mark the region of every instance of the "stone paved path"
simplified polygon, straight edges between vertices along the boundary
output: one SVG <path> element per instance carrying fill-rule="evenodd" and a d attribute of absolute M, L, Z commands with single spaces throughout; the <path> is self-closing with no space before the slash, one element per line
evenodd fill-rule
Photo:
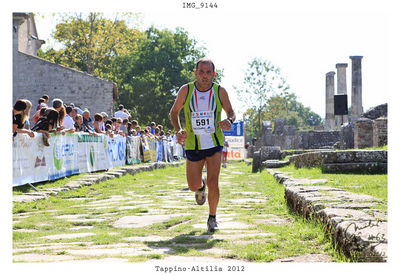
<path fill-rule="evenodd" d="M 221 230 L 213 234 L 207 233 L 206 224 L 208 213 L 208 205 L 201 206 L 195 205 L 193 193 L 189 191 L 184 180 L 185 166 L 177 167 L 123 176 L 116 181 L 107 181 L 72 191 L 61 193 L 52 198 L 30 204 L 31 210 L 13 215 L 14 237 L 13 262 L 129 262 L 146 261 L 150 263 L 200 261 L 210 263 L 223 261 L 238 264 L 257 260 L 259 256 L 250 256 L 251 252 L 270 247 L 264 253 L 279 253 L 279 243 L 284 241 L 279 229 L 291 228 L 295 224 L 292 215 L 275 213 L 269 199 L 271 190 L 260 187 L 261 174 L 251 175 L 250 167 L 245 171 L 237 168 L 245 165 L 235 163 L 222 170 L 220 178 L 221 196 L 217 218 Z M 274 262 L 333 262 L 329 252 L 318 253 L 298 252 L 291 256 L 274 258 Z M 303 246 L 312 247 L 320 245 L 312 238 L 306 238 L 298 242 Z"/>

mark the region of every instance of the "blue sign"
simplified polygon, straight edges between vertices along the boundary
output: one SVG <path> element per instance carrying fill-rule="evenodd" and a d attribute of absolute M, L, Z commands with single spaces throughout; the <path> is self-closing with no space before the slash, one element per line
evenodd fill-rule
<path fill-rule="evenodd" d="M 234 122 L 230 131 L 227 131 L 223 130 L 224 137 L 225 136 L 244 136 L 244 126 L 243 121 L 237 121 L 239 122 Z"/>

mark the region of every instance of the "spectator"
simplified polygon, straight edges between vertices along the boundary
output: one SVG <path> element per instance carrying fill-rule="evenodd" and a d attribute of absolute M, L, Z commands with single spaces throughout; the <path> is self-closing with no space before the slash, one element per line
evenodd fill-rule
<path fill-rule="evenodd" d="M 29 135 L 29 136 L 33 138 L 35 134 L 31 131 L 27 129 L 23 129 L 24 124 L 22 118 L 23 111 L 27 108 L 27 105 L 25 101 L 21 100 L 17 100 L 13 108 L 13 136 L 14 136 L 18 133 L 25 133 Z"/>
<path fill-rule="evenodd" d="M 154 131 L 156 127 L 156 123 L 155 122 L 151 122 L 150 127 L 150 133 L 153 134 L 154 134 Z"/>
<path fill-rule="evenodd" d="M 105 126 L 106 130 L 106 134 L 110 136 L 111 138 L 113 137 L 112 124 L 106 123 Z"/>
<path fill-rule="evenodd" d="M 101 130 L 100 125 L 101 121 L 102 123 L 103 117 L 100 113 L 96 113 L 94 116 L 94 124 L 93 122 L 94 131 L 97 133 L 105 134 L 106 132 Z"/>
<path fill-rule="evenodd" d="M 47 94 L 45 94 L 40 98 L 42 98 L 46 101 L 43 102 L 46 104 L 46 108 L 48 108 L 48 103 L 50 98 L 49 97 Z"/>
<path fill-rule="evenodd" d="M 23 128 L 28 130 L 30 129 L 30 125 L 29 121 L 31 108 L 32 108 L 32 104 L 29 100 L 25 99 L 22 100 L 26 103 L 27 107 L 23 112 L 22 115 L 22 120 L 24 125 Z"/>
<path fill-rule="evenodd" d="M 129 119 L 131 117 L 127 110 L 126 110 L 122 104 L 119 105 L 119 109 L 118 111 L 114 113 L 114 117 L 124 119 L 126 119 L 124 118 Z"/>
<path fill-rule="evenodd" d="M 48 137 L 49 139 L 49 133 L 54 131 L 57 129 L 59 114 L 55 109 L 51 108 L 46 108 L 44 112 L 44 116 L 38 119 L 38 120 L 32 128 L 31 130 L 37 132 L 39 132 L 43 134 L 43 142 L 45 146 L 49 146 Z"/>
<path fill-rule="evenodd" d="M 36 111 L 39 111 L 41 108 L 42 107 L 41 104 L 44 104 L 45 107 L 47 107 L 47 104 L 45 104 L 45 99 L 44 98 L 40 98 L 38 101 L 38 104 L 36 108 Z"/>
<path fill-rule="evenodd" d="M 74 123 L 73 116 L 74 112 L 72 107 L 68 106 L 67 108 L 66 106 L 66 113 L 63 124 L 64 129 L 68 131 L 69 132 L 74 132 Z"/>
<path fill-rule="evenodd" d="M 57 129 L 55 130 L 59 131 L 63 130 L 63 121 L 66 113 L 65 108 L 61 99 L 55 98 L 52 102 L 53 107 L 59 114 L 57 123 Z"/>
<path fill-rule="evenodd" d="M 77 111 L 77 115 L 78 114 L 82 115 L 83 114 L 83 110 L 78 106 L 75 106 L 74 103 L 69 104 L 72 106 L 73 105 L 74 106 L 73 109 L 74 107 Z"/>
<path fill-rule="evenodd" d="M 104 132 L 106 131 L 105 126 L 105 122 L 106 122 L 108 118 L 108 114 L 104 112 L 101 112 L 102 117 L 102 121 L 99 124 L 101 131 L 105 131 Z"/>
<path fill-rule="evenodd" d="M 40 105 L 39 111 L 38 109 L 34 115 L 33 114 L 32 120 L 34 124 L 35 124 L 40 117 L 41 116 L 43 116 L 43 114 L 40 114 L 41 110 L 43 109 L 47 109 L 46 104 L 42 103 Z"/>
<path fill-rule="evenodd" d="M 122 122 L 120 129 L 126 137 L 128 134 L 128 119 L 123 119 Z"/>
<path fill-rule="evenodd" d="M 140 126 L 137 126 L 136 129 L 137 135 L 140 136 L 141 136 L 142 131 Z"/>
<path fill-rule="evenodd" d="M 122 134 L 121 125 L 122 127 L 122 119 L 118 117 L 119 118 L 116 118 L 115 128 L 114 132 L 117 134 Z"/>
<path fill-rule="evenodd" d="M 86 127 L 92 131 L 93 131 L 93 126 L 91 122 L 90 114 L 89 110 L 85 109 L 82 114 L 83 119 L 83 123 L 85 126 Z"/>
<path fill-rule="evenodd" d="M 132 123 L 132 129 L 136 129 L 138 125 L 138 121 L 136 120 L 132 120 L 131 125 Z"/>
<path fill-rule="evenodd" d="M 84 120 L 82 115 L 78 114 L 77 115 L 75 119 L 76 121 L 75 126 L 75 130 L 78 132 L 86 132 L 93 135 L 94 136 L 96 136 L 96 133 L 92 131 L 92 129 L 88 127 L 88 126 L 84 124 Z"/>

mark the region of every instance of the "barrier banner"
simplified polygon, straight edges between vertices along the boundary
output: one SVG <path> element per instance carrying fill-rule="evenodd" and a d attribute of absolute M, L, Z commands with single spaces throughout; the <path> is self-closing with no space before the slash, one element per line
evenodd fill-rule
<path fill-rule="evenodd" d="M 113 167 L 120 166 L 124 165 L 126 162 L 126 138 L 119 135 L 112 137 L 106 136 L 107 140 L 108 155 L 108 159 L 109 167 Z"/>
<path fill-rule="evenodd" d="M 35 137 L 31 138 L 26 134 L 18 134 L 13 140 L 13 186 L 17 186 L 37 182 L 52 180 L 79 173 L 96 171 L 124 165 L 126 161 L 126 138 L 118 135 L 112 139 L 107 136 L 99 134 L 94 136 L 84 133 L 72 133 L 60 134 L 52 133 L 48 140 L 50 146 L 44 146 L 43 141 L 43 135 L 40 133 L 35 133 Z"/>
<path fill-rule="evenodd" d="M 67 133 L 64 135 L 53 133 L 50 135 L 49 142 L 50 146 L 44 149 L 50 149 L 50 154 L 48 154 L 48 180 L 52 180 L 80 173 L 79 167 L 83 165 L 79 162 L 78 145 L 78 134 Z"/>
<path fill-rule="evenodd" d="M 103 135 L 99 135 L 95 136 L 81 133 L 77 133 L 78 153 L 79 173 L 91 172 L 96 171 L 109 169 L 110 165 L 109 164 L 107 153 L 107 136 Z"/>
<path fill-rule="evenodd" d="M 127 149 L 127 156 L 126 154 L 127 164 L 133 165 L 131 164 L 136 164 L 140 163 L 141 156 L 140 155 L 140 142 L 141 138 L 138 136 L 128 136 L 127 139 L 126 147 Z"/>

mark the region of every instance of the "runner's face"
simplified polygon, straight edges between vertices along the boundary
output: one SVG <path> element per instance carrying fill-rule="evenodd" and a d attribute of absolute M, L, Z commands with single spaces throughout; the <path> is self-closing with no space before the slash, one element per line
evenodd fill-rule
<path fill-rule="evenodd" d="M 199 63 L 198 66 L 197 70 L 195 70 L 195 74 L 197 82 L 200 86 L 205 87 L 209 87 L 212 83 L 214 79 L 215 73 L 213 70 L 213 67 L 211 63 L 205 62 L 201 62 L 203 63 Z"/>

